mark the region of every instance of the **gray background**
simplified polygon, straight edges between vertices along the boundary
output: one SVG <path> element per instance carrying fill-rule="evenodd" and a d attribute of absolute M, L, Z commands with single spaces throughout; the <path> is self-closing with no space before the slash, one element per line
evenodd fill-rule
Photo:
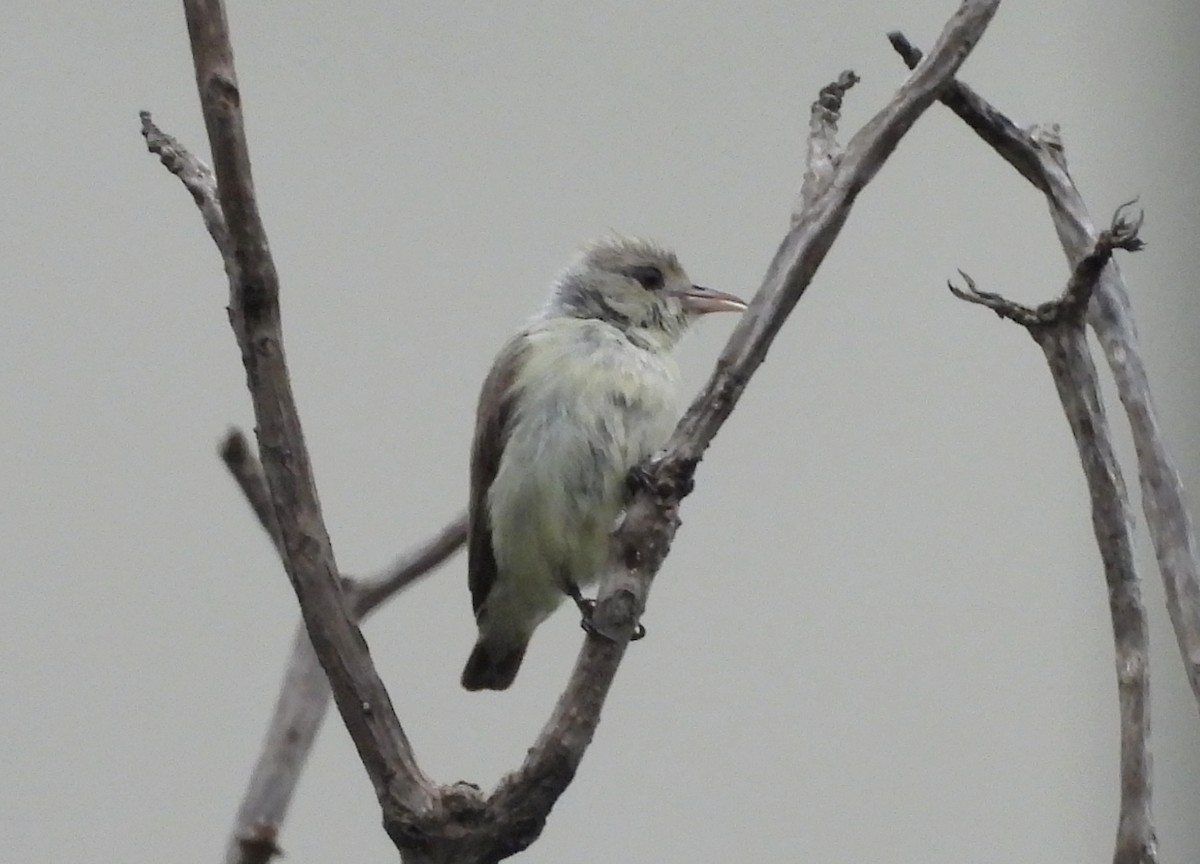
<path fill-rule="evenodd" d="M 1067 273 L 1040 197 L 943 108 L 933 108 L 861 198 L 840 239 L 704 463 L 646 617 L 651 636 L 629 652 L 593 747 L 527 861 L 1108 861 L 1118 797 L 1115 683 L 1105 596 L 1080 469 L 1039 351 L 1018 328 L 949 298 L 944 280 L 962 266 L 985 287 L 1033 302 L 1057 293 Z M 846 128 L 858 128 L 905 77 L 882 34 L 898 26 L 927 48 L 955 3 L 622 3 L 425 5 L 363 1 L 351 5 L 233 2 L 231 15 L 260 199 L 283 282 L 289 360 L 339 564 L 348 572 L 371 573 L 441 525 L 465 500 L 467 448 L 477 387 L 498 344 L 542 301 L 547 283 L 579 243 L 613 226 L 673 244 L 697 282 L 751 294 L 786 226 L 812 96 L 846 66 L 864 76 L 847 104 Z M 4 599 L 0 613 L 0 844 L 8 861 L 213 861 L 219 856 L 272 702 L 297 611 L 273 551 L 213 453 L 226 423 L 253 426 L 237 353 L 225 320 L 223 271 L 189 197 L 142 148 L 137 109 L 206 153 L 180 7 L 140 0 L 125 4 L 14 3 L 0 33 L 0 249 Z M 1147 210 L 1147 252 L 1124 260 L 1164 426 L 1194 498 L 1200 486 L 1196 393 L 1200 121 L 1196 115 L 1200 16 L 1184 2 L 1007 2 L 963 74 L 1020 122 L 1061 121 L 1076 179 L 1099 219 L 1136 194 Z M 524 755 L 565 679 L 581 639 L 574 614 L 560 612 L 541 630 L 512 692 L 468 695 L 456 683 L 473 634 L 461 557 L 370 621 L 366 635 L 423 766 L 437 780 L 491 784 Z M 1152 619 L 1157 812 L 1164 862 L 1200 857 L 1199 731 L 1144 536 L 1139 534 Z M 281 841 L 291 862 L 394 860 L 366 779 L 336 719 L 323 732 Z M 734 321 L 708 320 L 681 350 L 690 388 L 700 385 Z"/>

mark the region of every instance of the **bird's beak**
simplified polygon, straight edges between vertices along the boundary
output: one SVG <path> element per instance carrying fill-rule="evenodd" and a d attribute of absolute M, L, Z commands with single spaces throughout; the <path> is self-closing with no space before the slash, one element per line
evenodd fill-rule
<path fill-rule="evenodd" d="M 680 298 L 685 310 L 694 314 L 702 314 L 725 311 L 740 312 L 747 309 L 747 304 L 741 299 L 734 295 L 719 291 L 693 285 L 688 288 L 674 292 L 676 296 Z"/>

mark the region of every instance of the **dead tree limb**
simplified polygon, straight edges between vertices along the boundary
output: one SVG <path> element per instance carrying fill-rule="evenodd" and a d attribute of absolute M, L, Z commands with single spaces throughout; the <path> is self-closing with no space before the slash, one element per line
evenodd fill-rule
<path fill-rule="evenodd" d="M 218 451 L 222 461 L 242 492 L 260 524 L 271 540 L 281 557 L 285 554 L 278 525 L 261 465 L 251 450 L 244 434 L 240 429 L 231 428 L 222 440 Z M 161 136 L 148 114 L 143 113 L 142 118 L 144 135 L 148 130 Z"/>
<path fill-rule="evenodd" d="M 330 540 L 322 518 L 284 358 L 279 311 L 279 283 L 255 200 L 227 22 L 220 0 L 184 0 L 200 98 L 214 163 L 220 209 L 228 232 L 228 246 L 221 249 L 230 283 L 230 318 L 242 355 L 255 413 L 260 454 L 285 561 L 315 653 L 331 682 L 334 700 L 376 790 L 385 828 L 407 862 L 496 861 L 527 847 L 539 835 L 551 807 L 569 783 L 596 728 L 604 698 L 678 524 L 678 504 L 690 489 L 696 464 L 735 405 L 786 318 L 806 288 L 843 225 L 859 192 L 874 176 L 906 132 L 952 77 L 990 23 L 1000 0 L 966 0 L 949 21 L 930 54 L 885 107 L 837 153 L 820 142 L 810 146 L 809 172 L 817 179 L 805 185 L 802 208 L 776 254 L 749 309 L 727 344 L 709 381 L 680 422 L 664 454 L 646 466 L 641 487 L 631 501 L 604 577 L 595 621 L 606 636 L 589 635 L 562 697 L 522 767 L 505 778 L 487 799 L 468 783 L 439 788 L 421 772 L 341 589 Z M 814 123 L 814 132 L 829 134 L 837 125 L 828 117 Z"/>
<path fill-rule="evenodd" d="M 860 81 L 859 77 L 850 69 L 840 75 L 838 80 L 821 89 L 816 100 L 811 107 L 809 133 L 807 138 L 806 169 L 801 187 L 793 209 L 792 224 L 796 224 L 803 218 L 806 208 L 815 200 L 831 179 L 842 153 L 836 139 L 842 103 L 847 91 Z"/>
<path fill-rule="evenodd" d="M 330 694 L 328 679 L 313 650 L 305 623 L 299 624 L 263 746 L 238 809 L 226 852 L 226 864 L 256 864 L 280 854 L 277 838 L 305 764 L 327 710 Z M 239 270 L 212 170 L 153 122 L 148 112 L 141 112 L 142 133 L 148 147 L 191 193 L 220 253 L 232 286 Z M 360 621 L 388 599 L 440 565 L 464 544 L 466 528 L 465 514 L 461 514 L 434 537 L 408 553 L 383 572 L 358 582 L 340 578 L 354 621 Z M 240 430 L 231 430 L 222 441 L 219 454 L 287 567 L 286 552 L 263 469 Z"/>
<path fill-rule="evenodd" d="M 1110 229 L 1101 233 L 1091 251 L 1079 259 L 1064 293 L 1057 299 L 1031 309 L 994 294 L 979 291 L 968 275 L 962 274 L 967 288 L 949 287 L 958 298 L 982 305 L 1025 327 L 1044 352 L 1080 456 L 1091 499 L 1093 526 L 1105 573 L 1115 647 L 1120 713 L 1120 760 L 1121 800 L 1113 864 L 1155 864 L 1158 858 L 1151 803 L 1148 630 L 1139 577 L 1134 562 L 1132 522 L 1127 493 L 1116 457 L 1085 330 L 1086 311 L 1115 249 L 1138 250 L 1142 245 L 1137 233 L 1142 219 L 1127 221 L 1119 210 Z"/>
<path fill-rule="evenodd" d="M 1124 281 L 1115 262 L 1102 271 L 1086 316 L 1102 347 L 1131 428 L 1139 469 L 1142 507 L 1164 585 L 1169 614 L 1191 689 L 1200 708 L 1200 555 L 1180 476 L 1161 434 Z M 1090 252 L 1098 236 L 1094 224 L 1067 170 L 1063 144 L 1056 128 L 1024 130 L 962 82 L 953 81 L 942 90 L 939 98 L 1001 156 L 1046 196 L 1050 213 L 1061 244 L 1071 267 Z M 922 53 L 899 32 L 888 37 L 909 68 L 921 63 Z"/>
<path fill-rule="evenodd" d="M 279 302 L 279 283 L 256 202 L 226 15 L 220 0 L 185 0 L 184 6 L 200 98 L 212 154 L 218 197 L 230 240 L 224 259 L 230 283 L 230 320 L 242 354 L 256 419 L 259 451 L 282 542 L 286 570 L 295 591 L 312 645 L 329 679 L 335 701 L 382 805 L 389 831 L 399 845 L 414 821 L 440 808 L 438 789 L 421 771 L 359 630 L 351 619 L 320 507 L 284 357 Z"/>
<path fill-rule="evenodd" d="M 314 652 L 303 621 L 296 630 L 280 690 L 259 756 L 238 809 L 226 851 L 225 864 L 264 864 L 280 852 L 277 839 L 307 760 L 327 712 L 331 695 L 328 680 Z M 432 537 L 400 557 L 390 568 L 375 576 L 345 582 L 353 616 L 358 622 L 405 588 L 436 569 L 464 545 L 466 534 L 466 516 L 461 514 Z"/>
<path fill-rule="evenodd" d="M 297 627 L 279 693 L 258 758 L 237 811 L 225 855 L 226 864 L 264 864 L 281 853 L 278 836 L 308 758 L 326 714 L 331 696 L 328 681 L 312 647 L 303 621 Z M 342 579 L 354 618 L 360 620 L 415 581 L 432 572 L 462 547 L 466 536 L 466 517 L 463 513 L 428 540 L 401 556 L 385 572 L 359 580 Z M 264 528 L 283 555 L 263 471 L 240 430 L 233 429 L 224 437 L 220 449 L 221 457 Z"/>
<path fill-rule="evenodd" d="M 226 850 L 226 864 L 258 864 L 280 854 L 278 834 L 328 706 L 330 694 L 328 679 L 312 648 L 305 623 L 297 628 L 281 687 L 262 748 L 239 808 Z M 400 591 L 440 565 L 465 543 L 466 517 L 462 513 L 432 538 L 404 555 L 382 573 L 358 581 L 340 578 L 353 619 L 358 622 Z M 208 229 L 223 256 L 232 248 L 211 170 L 153 122 L 148 112 L 141 112 L 142 132 L 148 147 L 193 195 Z M 219 448 L 221 457 L 284 562 L 286 554 L 263 469 L 240 430 L 228 431 Z M 225 256 L 226 272 L 236 272 L 236 260 Z"/>

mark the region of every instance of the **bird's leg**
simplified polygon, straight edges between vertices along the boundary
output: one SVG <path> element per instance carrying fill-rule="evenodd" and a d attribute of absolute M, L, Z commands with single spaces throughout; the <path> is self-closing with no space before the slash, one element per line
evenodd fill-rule
<path fill-rule="evenodd" d="M 609 638 L 595 627 L 593 621 L 596 605 L 596 601 L 592 599 L 583 597 L 578 585 L 568 579 L 565 587 L 566 592 L 576 605 L 581 615 L 580 625 L 587 633 Z M 636 641 L 645 637 L 646 633 L 644 626 L 639 623 L 630 637 L 630 641 Z"/>
<path fill-rule="evenodd" d="M 579 586 L 573 580 L 566 580 L 565 591 L 577 606 L 581 616 L 581 627 L 586 631 L 592 633 L 596 632 L 592 623 L 592 619 L 597 601 L 582 596 Z"/>

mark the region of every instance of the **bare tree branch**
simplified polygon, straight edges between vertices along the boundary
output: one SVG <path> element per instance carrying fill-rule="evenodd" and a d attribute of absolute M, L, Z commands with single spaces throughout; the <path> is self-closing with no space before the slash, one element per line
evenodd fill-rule
<path fill-rule="evenodd" d="M 329 704 L 330 692 L 326 676 L 313 650 L 305 625 L 302 621 L 297 627 L 279 693 L 258 758 L 237 811 L 225 854 L 225 864 L 264 864 L 283 852 L 278 845 L 278 837 L 317 734 L 321 727 Z"/>
<path fill-rule="evenodd" d="M 718 360 L 713 374 L 678 425 L 664 453 L 641 472 L 642 485 L 629 504 L 623 524 L 614 537 L 612 553 L 601 586 L 592 622 L 601 635 L 588 635 L 564 694 L 521 768 L 504 778 L 489 800 L 489 811 L 516 828 L 526 824 L 535 837 L 552 805 L 570 781 L 595 730 L 608 689 L 645 604 L 652 580 L 667 554 L 677 528 L 679 502 L 690 490 L 696 465 L 737 402 L 790 311 L 803 294 L 846 219 L 858 193 L 878 171 L 902 137 L 956 71 L 981 36 L 998 7 L 998 0 L 967 1 L 948 22 L 928 59 L 901 87 L 889 103 L 851 139 L 825 182 L 819 186 L 783 240 L 755 296 Z M 824 173 L 825 147 L 810 146 L 808 171 L 815 176 Z M 814 125 L 814 131 L 825 136 L 836 125 L 834 116 Z"/>
<path fill-rule="evenodd" d="M 1127 221 L 1118 213 L 1111 228 L 1100 235 L 1091 251 L 1080 259 L 1064 292 L 1058 299 L 1031 309 L 993 294 L 978 291 L 968 276 L 966 290 L 950 287 L 957 297 L 989 307 L 999 315 L 1022 324 L 1042 348 L 1077 445 L 1091 499 L 1093 527 L 1104 567 L 1114 636 L 1120 710 L 1120 749 L 1121 803 L 1113 864 L 1154 864 L 1158 858 L 1151 803 L 1148 630 L 1133 554 L 1132 522 L 1126 490 L 1115 454 L 1084 327 L 1087 306 L 1115 249 L 1137 250 L 1143 246 L 1136 235 L 1141 219 Z"/>
<path fill-rule="evenodd" d="M 963 271 L 959 271 L 966 284 L 965 291 L 948 282 L 949 291 L 959 299 L 989 308 L 1001 317 L 1015 322 L 1029 329 L 1059 325 L 1064 319 L 1083 320 L 1101 275 L 1113 256 L 1114 250 L 1139 251 L 1145 246 L 1138 234 L 1144 220 L 1141 214 L 1131 220 L 1125 218 L 1124 212 L 1131 202 L 1118 209 L 1114 215 L 1111 228 L 1100 235 L 1091 251 L 1077 262 L 1063 293 L 1057 298 L 1032 308 L 1008 300 L 1000 295 L 978 290 L 973 279 Z"/>
<path fill-rule="evenodd" d="M 364 618 L 393 596 L 438 567 L 461 548 L 466 541 L 467 519 L 465 511 L 420 546 L 407 552 L 389 568 L 376 576 L 364 578 L 357 582 L 351 594 L 351 610 L 357 618 Z"/>
<path fill-rule="evenodd" d="M 810 111 L 810 128 L 807 140 L 806 169 L 801 187 L 792 215 L 793 225 L 799 221 L 808 207 L 831 180 L 842 154 L 842 149 L 836 140 L 837 130 L 842 102 L 846 92 L 861 80 L 851 69 L 842 73 L 838 80 L 822 88 Z"/>
<path fill-rule="evenodd" d="M 377 575 L 356 581 L 346 576 L 341 577 L 343 587 L 350 595 L 350 606 L 355 620 L 361 620 L 381 604 L 442 564 L 464 544 L 466 531 L 466 515 L 464 511 L 420 546 L 403 554 L 393 565 Z M 239 486 L 259 521 L 283 556 L 278 529 L 261 465 L 250 450 L 244 432 L 232 427 L 222 440 L 219 450 L 222 460 Z"/>
<path fill-rule="evenodd" d="M 240 429 L 230 428 L 219 446 L 219 455 L 246 498 L 261 526 L 271 539 L 282 559 L 285 554 L 278 525 L 261 465 L 250 449 L 244 433 Z M 143 112 L 143 123 L 151 123 L 149 115 Z"/>
<path fill-rule="evenodd" d="M 226 850 L 225 864 L 263 864 L 281 853 L 277 838 L 326 712 L 331 694 L 326 676 L 313 650 L 304 622 L 299 623 L 280 690 L 264 741 L 239 808 Z M 360 581 L 343 578 L 353 616 L 358 621 L 399 592 L 438 567 L 464 545 L 466 534 L 466 516 L 463 512 L 431 539 L 405 554 L 383 573 Z M 219 453 L 282 557 L 283 553 L 263 471 L 240 430 L 231 429 L 223 440 Z"/>
<path fill-rule="evenodd" d="M 1165 588 L 1168 610 L 1191 688 L 1200 708 L 1200 556 L 1180 477 L 1161 435 L 1125 286 L 1115 262 L 1102 272 L 1086 317 L 1105 354 L 1130 426 L 1139 467 L 1142 506 Z M 952 81 L 942 91 L 939 98 L 996 151 L 1047 197 L 1050 213 L 1065 254 L 1072 266 L 1092 248 L 1097 237 L 1093 222 L 1067 170 L 1061 139 L 1056 128 L 1023 130 L 962 82 Z M 911 69 L 923 55 L 899 32 L 888 37 Z"/>
<path fill-rule="evenodd" d="M 226 864 L 263 864 L 279 853 L 278 836 L 331 698 L 328 680 L 313 651 L 304 622 L 298 625 L 282 684 L 263 745 L 235 819 L 225 857 Z M 403 555 L 385 572 L 349 584 L 349 601 L 354 617 L 360 621 L 393 596 L 437 568 L 462 547 L 466 537 L 465 512 L 424 543 Z M 242 484 L 243 491 L 257 486 L 253 482 Z M 250 461 L 256 469 L 257 461 L 247 452 Z"/>
<path fill-rule="evenodd" d="M 928 56 L 898 90 L 890 102 L 849 141 L 828 186 L 809 207 L 782 242 L 747 313 L 742 318 L 718 360 L 716 371 L 685 415 L 667 447 L 667 454 L 653 469 L 659 480 L 673 485 L 680 477 L 689 477 L 711 441 L 739 399 L 752 373 L 761 363 L 778 330 L 805 290 L 844 222 L 859 192 L 872 179 L 899 141 L 957 71 L 983 33 L 999 5 L 999 0 L 966 0 L 950 20 Z"/>
<path fill-rule="evenodd" d="M 334 699 L 380 800 L 392 838 L 399 843 L 415 818 L 431 813 L 438 800 L 437 788 L 420 770 L 360 632 L 348 614 L 329 537 L 320 510 L 307 451 L 288 376 L 281 335 L 278 279 L 255 199 L 241 105 L 225 13 L 220 0 L 185 0 L 184 5 L 201 103 L 211 149 L 221 207 L 229 233 L 230 317 L 242 354 L 255 414 L 261 459 L 282 539 L 286 568 L 315 651 L 331 683 Z"/>
<path fill-rule="evenodd" d="M 834 145 L 810 144 L 809 173 L 829 179 L 808 186 L 811 197 L 781 245 L 750 308 L 727 345 L 710 380 L 678 426 L 664 455 L 650 464 L 617 535 L 596 611 L 596 625 L 608 636 L 588 635 L 566 690 L 522 767 L 505 778 L 485 803 L 475 787 L 461 783 L 439 789 L 421 773 L 340 588 L 331 545 L 323 522 L 284 360 L 278 304 L 278 281 L 255 201 L 225 14 L 220 0 L 184 0 L 189 32 L 228 239 L 222 250 L 230 280 L 230 318 L 241 349 L 255 411 L 262 464 L 281 538 L 284 558 L 315 652 L 331 683 L 338 708 L 376 790 L 386 829 L 407 861 L 497 861 L 528 846 L 539 835 L 549 811 L 571 779 L 594 732 L 605 695 L 678 524 L 678 502 L 690 489 L 695 468 L 838 234 L 857 195 L 971 51 L 997 9 L 1000 0 L 968 0 L 954 13 L 926 62 L 912 74 L 885 108 L 836 155 Z M 813 131 L 832 132 L 833 120 L 821 120 Z M 844 78 L 832 87 L 850 87 Z"/>
<path fill-rule="evenodd" d="M 280 854 L 277 837 L 326 711 L 330 694 L 327 678 L 314 653 L 303 621 L 297 630 L 279 694 L 260 754 L 239 809 L 226 851 L 226 864 L 257 864 Z M 354 620 L 361 620 L 393 596 L 435 569 L 463 546 L 466 533 L 466 516 L 463 512 L 433 537 L 404 555 L 383 573 L 357 581 L 340 577 Z M 147 145 L 191 192 L 220 251 L 228 248 L 228 236 L 210 169 L 152 122 L 149 112 L 141 112 L 141 122 Z M 283 560 L 285 554 L 262 466 L 250 449 L 244 433 L 232 428 L 222 440 L 219 453 Z M 227 267 L 236 267 L 231 258 Z"/>
<path fill-rule="evenodd" d="M 277 841 L 278 835 L 303 769 L 325 715 L 330 695 L 327 679 L 314 653 L 305 627 L 302 621 L 297 628 L 280 691 L 260 754 L 237 812 L 225 856 L 226 864 L 264 864 L 282 853 Z M 285 554 L 262 468 L 240 429 L 229 429 L 219 448 L 220 455 L 282 559 Z M 205 193 L 212 194 L 214 205 L 216 189 L 214 185 L 197 196 L 197 203 L 204 212 Z M 155 129 L 148 113 L 142 112 L 143 129 Z M 207 167 L 177 146 L 196 166 Z"/>
<path fill-rule="evenodd" d="M 232 263 L 232 255 L 229 246 L 229 235 L 224 215 L 217 197 L 216 179 L 211 169 L 180 145 L 176 139 L 158 129 L 153 123 L 149 111 L 141 111 L 140 116 L 143 136 L 150 151 L 159 157 L 161 162 L 172 174 L 176 175 L 191 194 L 200 211 L 207 230 L 217 246 L 227 267 Z"/>

